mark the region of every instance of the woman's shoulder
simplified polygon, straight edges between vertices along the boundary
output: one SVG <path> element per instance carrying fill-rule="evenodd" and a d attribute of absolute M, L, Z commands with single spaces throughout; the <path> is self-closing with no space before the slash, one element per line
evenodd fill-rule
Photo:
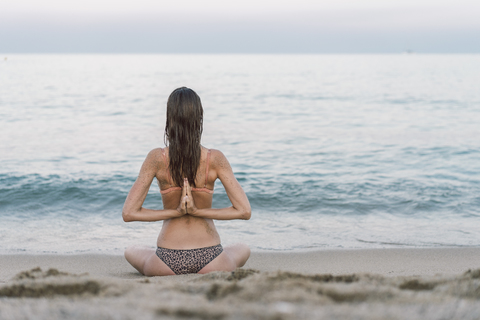
<path fill-rule="evenodd" d="M 210 158 L 211 160 L 225 158 L 225 156 L 221 151 L 216 149 L 210 149 L 212 148 L 206 150 L 210 153 Z"/>
<path fill-rule="evenodd" d="M 216 168 L 222 168 L 226 166 L 229 166 L 229 163 L 226 157 L 220 150 L 214 149 L 208 149 L 210 152 L 211 153 L 210 158 L 210 166 L 215 169 Z"/>
<path fill-rule="evenodd" d="M 169 150 L 166 148 L 154 148 L 156 149 L 152 149 L 147 155 L 145 162 L 147 162 L 158 167 L 159 166 L 163 166 L 165 154 L 166 150 Z"/>
<path fill-rule="evenodd" d="M 159 158 L 161 161 L 161 157 L 163 157 L 164 153 L 168 151 L 168 148 L 162 148 L 158 147 L 160 148 L 155 148 L 150 151 L 147 156 L 148 157 L 153 159 L 154 158 Z"/>

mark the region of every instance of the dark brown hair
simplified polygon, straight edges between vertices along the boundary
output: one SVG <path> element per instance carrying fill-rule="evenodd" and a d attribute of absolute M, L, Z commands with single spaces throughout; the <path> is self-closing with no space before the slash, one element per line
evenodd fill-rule
<path fill-rule="evenodd" d="M 201 156 L 201 147 L 200 143 L 203 130 L 203 110 L 200 98 L 193 90 L 185 87 L 181 87 L 173 91 L 168 98 L 165 132 L 165 143 L 169 148 L 169 168 L 172 179 L 177 186 L 183 186 L 183 179 L 188 178 L 189 183 L 195 187 L 195 179 Z"/>

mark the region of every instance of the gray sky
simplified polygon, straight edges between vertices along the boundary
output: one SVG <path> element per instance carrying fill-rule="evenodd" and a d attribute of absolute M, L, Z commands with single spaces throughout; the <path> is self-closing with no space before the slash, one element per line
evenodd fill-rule
<path fill-rule="evenodd" d="M 163 1 L 159 0 L 85 0 L 81 1 L 55 0 L 1 0 L 0 13 L 0 53 L 60 53 L 64 52 L 81 53 L 91 52 L 118 53 L 396 53 L 409 49 L 416 52 L 435 53 L 480 53 L 480 1 L 476 0 L 322 0 L 274 0 L 244 0 L 240 1 L 192 0 Z"/>

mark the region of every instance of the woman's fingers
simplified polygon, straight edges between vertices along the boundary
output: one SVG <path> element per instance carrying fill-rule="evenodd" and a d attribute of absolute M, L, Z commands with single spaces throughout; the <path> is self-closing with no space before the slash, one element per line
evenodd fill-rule
<path fill-rule="evenodd" d="M 193 214 L 195 213 L 197 209 L 195 205 L 190 184 L 189 185 L 188 179 L 184 178 L 184 183 L 182 189 L 182 195 L 180 201 L 180 203 L 177 209 L 181 214 Z"/>
<path fill-rule="evenodd" d="M 187 187 L 186 183 L 188 183 L 188 179 L 187 182 L 184 178 L 184 183 L 182 189 L 182 199 L 186 197 L 185 196 L 187 195 Z"/>
<path fill-rule="evenodd" d="M 191 191 L 192 193 L 191 187 L 189 183 L 188 179 L 185 179 L 186 184 L 187 188 L 186 186 L 187 192 L 187 194 L 190 198 L 191 196 Z"/>
<path fill-rule="evenodd" d="M 186 213 L 186 205 L 185 198 L 181 198 L 179 205 L 177 208 L 177 210 L 181 215 L 185 215 Z"/>
<path fill-rule="evenodd" d="M 187 193 L 187 189 L 184 181 L 184 184 L 182 188 L 182 194 L 179 205 L 178 204 L 177 211 L 182 215 L 188 214 L 187 213 L 187 198 L 188 200 Z"/>
<path fill-rule="evenodd" d="M 188 212 L 188 208 L 187 204 L 188 198 L 187 187 L 185 179 L 184 180 L 184 181 L 182 189 L 182 197 L 181 199 L 183 207 L 184 205 L 185 210 L 185 214 L 189 213 Z"/>
<path fill-rule="evenodd" d="M 196 209 L 196 208 L 192 194 L 191 186 L 190 185 L 188 179 L 185 180 L 185 181 L 187 192 L 187 196 L 186 207 L 187 213 L 192 215 L 195 213 Z"/>

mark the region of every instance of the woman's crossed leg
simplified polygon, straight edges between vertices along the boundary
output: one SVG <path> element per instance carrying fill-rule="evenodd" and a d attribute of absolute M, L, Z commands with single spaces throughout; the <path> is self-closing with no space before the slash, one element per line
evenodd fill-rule
<path fill-rule="evenodd" d="M 176 275 L 156 254 L 155 250 L 148 247 L 140 246 L 130 246 L 125 251 L 125 258 L 133 267 L 146 276 L 155 276 Z M 239 243 L 239 244 L 230 245 L 225 247 L 222 253 L 200 270 L 198 273 L 202 274 L 217 271 L 232 271 L 239 267 L 243 266 L 250 256 L 250 250 L 247 245 Z"/>

